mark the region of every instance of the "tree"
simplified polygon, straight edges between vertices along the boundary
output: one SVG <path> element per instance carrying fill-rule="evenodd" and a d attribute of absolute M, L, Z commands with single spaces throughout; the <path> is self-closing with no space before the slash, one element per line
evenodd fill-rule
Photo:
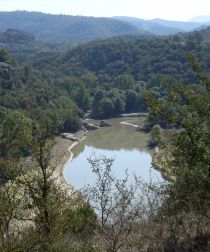
<path fill-rule="evenodd" d="M 128 90 L 126 93 L 126 111 L 131 112 L 137 111 L 138 99 L 138 95 L 136 91 L 132 90 Z"/>
<path fill-rule="evenodd" d="M 0 189 L 0 247 L 1 251 L 14 251 L 17 246 L 17 241 L 22 239 L 23 232 L 21 232 L 22 227 L 20 222 L 16 221 L 23 216 L 23 215 L 20 209 L 24 204 L 24 192 L 22 192 L 22 193 L 18 190 L 17 185 L 14 181 L 15 180 L 10 180 L 10 182 L 1 186 Z"/>
<path fill-rule="evenodd" d="M 126 90 L 130 89 L 134 89 L 135 87 L 135 81 L 132 75 L 128 74 L 122 74 L 124 75 L 119 75 L 117 78 L 116 76 L 115 83 L 114 82 L 115 86 L 119 88 L 120 89 Z"/>
<path fill-rule="evenodd" d="M 162 129 L 160 126 L 161 125 L 154 125 L 150 133 L 151 135 L 151 140 L 150 142 L 151 146 L 155 146 L 160 144 L 161 143 L 161 139 Z"/>
<path fill-rule="evenodd" d="M 26 175 L 26 182 L 28 189 L 29 194 L 32 200 L 34 205 L 38 210 L 37 216 L 39 216 L 40 224 L 40 231 L 46 234 L 46 236 L 50 234 L 51 230 L 51 225 L 50 221 L 51 221 L 49 209 L 49 205 L 48 198 L 52 188 L 52 183 L 51 179 L 53 170 L 50 167 L 50 151 L 52 147 L 52 141 L 50 141 L 54 134 L 55 133 L 52 126 L 52 122 L 46 117 L 44 117 L 36 121 L 33 121 L 32 130 L 32 138 L 31 153 L 32 157 L 35 161 L 37 166 L 37 181 L 33 179 L 33 182 L 28 179 L 28 175 Z"/>
<path fill-rule="evenodd" d="M 37 117 L 37 114 L 32 123 L 32 142 L 30 149 L 31 156 L 34 162 L 33 169 L 22 175 L 18 180 L 19 184 L 23 185 L 30 208 L 30 212 L 34 215 L 31 219 L 33 224 L 31 228 L 33 231 L 33 238 L 30 242 L 32 247 L 40 248 L 44 251 L 50 250 L 53 246 L 55 237 L 61 236 L 71 225 L 74 213 L 79 206 L 81 201 L 79 196 L 69 191 L 59 183 L 57 183 L 53 172 L 55 168 L 52 162 L 52 154 L 51 150 L 54 143 L 55 126 L 53 127 L 52 121 L 46 116 Z"/>
<path fill-rule="evenodd" d="M 118 179 L 113 175 L 112 168 L 114 160 L 103 156 L 95 157 L 95 156 L 88 159 L 96 176 L 96 184 L 92 187 L 88 188 L 86 192 L 88 203 L 89 201 L 97 214 L 100 225 L 95 231 L 96 235 L 103 241 L 106 251 L 115 252 L 120 251 L 121 248 L 129 247 L 131 241 L 137 233 L 138 225 L 144 218 L 145 210 L 143 206 L 146 202 L 146 198 L 142 193 L 142 189 L 141 185 L 143 185 L 142 181 L 135 177 L 133 184 L 129 184 L 128 179 L 128 174 L 125 174 L 124 179 Z"/>
<path fill-rule="evenodd" d="M 145 97 L 150 108 L 153 117 L 164 122 L 168 126 L 166 130 L 168 137 L 162 146 L 162 150 L 156 155 L 156 161 L 153 163 L 168 176 L 170 182 L 166 188 L 165 194 L 166 198 L 163 202 L 162 211 L 164 211 L 162 222 L 169 227 L 169 237 L 167 243 L 168 250 L 181 251 L 179 250 L 204 251 L 209 251 L 209 239 L 208 232 L 210 225 L 209 221 L 210 217 L 210 195 L 209 191 L 210 185 L 210 132 L 209 128 L 210 114 L 210 79 L 208 74 L 202 70 L 201 66 L 193 55 L 189 55 L 188 58 L 193 69 L 200 81 L 197 85 L 172 84 L 164 83 L 164 97 L 159 99 L 149 92 L 145 92 Z"/>
<path fill-rule="evenodd" d="M 54 136 L 56 132 L 56 128 L 48 115 L 43 112 L 42 116 L 37 109 L 34 111 L 30 129 L 31 133 L 30 144 L 27 145 L 27 151 L 30 156 L 30 158 L 21 163 L 13 163 L 14 168 L 19 169 L 15 177 L 10 175 L 11 170 L 8 171 L 10 180 L 0 186 L 0 248 L 4 251 L 50 251 L 57 246 L 58 242 L 55 238 L 67 235 L 71 238 L 76 234 L 79 236 L 83 234 L 91 238 L 91 231 L 97 223 L 95 215 L 91 208 L 81 200 L 80 194 L 68 188 L 55 178 L 54 169 L 56 168 L 52 162 L 52 147 L 54 143 Z M 16 151 L 17 156 L 22 154 Z M 10 162 L 10 157 L 8 154 L 7 158 Z"/>
<path fill-rule="evenodd" d="M 208 74 L 203 71 L 194 57 L 190 54 L 189 59 L 192 67 L 200 79 L 200 84 L 193 86 L 187 86 L 183 84 L 171 85 L 165 85 L 165 98 L 157 100 L 151 93 L 146 92 L 145 97 L 151 109 L 152 115 L 159 119 L 164 119 L 171 128 L 172 126 L 175 130 L 171 131 L 169 140 L 166 145 L 164 150 L 167 158 L 163 160 L 163 166 L 174 175 L 176 179 L 173 184 L 173 189 L 176 189 L 176 194 L 179 199 L 180 207 L 188 209 L 191 208 L 196 212 L 204 216 L 209 216 L 210 202 L 210 195 L 209 191 L 210 185 L 210 132 L 208 124 L 210 120 L 210 79 Z"/>
<path fill-rule="evenodd" d="M 93 98 L 93 106 L 94 110 L 98 111 L 97 110 L 101 100 L 105 97 L 105 91 L 101 89 L 100 89 L 96 91 Z"/>
<path fill-rule="evenodd" d="M 31 137 L 30 134 L 30 123 L 29 119 L 19 112 L 1 108 L 0 111 L 0 116 L 1 120 L 0 127 L 0 157 L 3 158 L 8 158 L 14 156 L 18 157 L 24 149 L 25 148 L 27 147 L 30 142 Z"/>
<path fill-rule="evenodd" d="M 77 87 L 77 91 L 75 93 L 73 97 L 74 100 L 78 106 L 80 108 L 85 111 L 87 111 L 90 106 L 90 97 L 89 90 L 85 87 L 84 83 L 81 83 L 79 87 Z"/>
<path fill-rule="evenodd" d="M 121 98 L 118 96 L 117 96 L 114 101 L 114 112 L 118 114 L 123 112 L 125 109 L 125 103 L 122 98 Z"/>
<path fill-rule="evenodd" d="M 2 175 L 8 178 L 8 176 L 16 176 L 18 171 L 17 167 L 18 167 L 15 163 L 17 164 L 24 155 L 31 141 L 31 127 L 30 120 L 26 117 L 20 112 L 10 110 L 2 108 L 0 110 L 0 116 L 1 120 L 0 125 L 0 171 Z"/>
<path fill-rule="evenodd" d="M 45 113 L 53 122 L 53 124 L 57 130 L 57 131 L 62 132 L 73 132 L 78 130 L 81 126 L 81 121 L 80 121 L 78 108 L 74 102 L 72 100 L 65 96 L 60 96 L 59 98 L 55 100 L 56 106 L 56 107 L 55 111 L 51 109 L 48 109 Z"/>
<path fill-rule="evenodd" d="M 81 76 L 82 81 L 84 82 L 86 87 L 90 89 L 94 89 L 96 87 L 97 83 L 97 78 L 95 74 L 91 72 L 87 72 L 87 73 Z"/>
<path fill-rule="evenodd" d="M 114 105 L 112 101 L 110 100 L 112 99 L 107 98 L 103 98 L 100 102 L 100 110 L 103 115 L 106 116 L 110 117 L 113 114 L 114 110 Z"/>

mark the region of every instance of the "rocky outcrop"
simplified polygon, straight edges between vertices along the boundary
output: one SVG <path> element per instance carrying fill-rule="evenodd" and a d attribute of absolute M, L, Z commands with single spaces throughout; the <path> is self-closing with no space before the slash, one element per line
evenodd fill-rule
<path fill-rule="evenodd" d="M 79 141 L 78 138 L 76 138 L 73 134 L 69 133 L 62 133 L 61 136 L 62 138 L 74 141 Z"/>
<path fill-rule="evenodd" d="M 81 130 L 84 130 L 82 131 L 87 132 L 87 129 L 83 126 L 82 125 Z"/>
<path fill-rule="evenodd" d="M 0 62 L 0 67 L 5 68 L 10 68 L 10 65 L 6 62 Z"/>
<path fill-rule="evenodd" d="M 3 74 L 7 77 L 9 77 L 9 73 L 10 73 L 12 69 L 9 63 L 7 62 L 0 62 L 0 74 Z"/>
<path fill-rule="evenodd" d="M 111 125 L 105 121 L 101 120 L 103 121 L 100 121 L 100 127 L 110 127 Z"/>
<path fill-rule="evenodd" d="M 93 124 L 85 122 L 83 122 L 82 125 L 86 130 L 95 130 L 99 128 L 100 127 Z"/>

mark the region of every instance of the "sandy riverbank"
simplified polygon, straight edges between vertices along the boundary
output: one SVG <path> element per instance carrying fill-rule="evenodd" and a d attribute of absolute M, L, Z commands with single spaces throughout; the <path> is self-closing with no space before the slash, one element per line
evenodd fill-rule
<path fill-rule="evenodd" d="M 146 116 L 135 117 L 137 118 L 131 116 L 126 118 L 125 116 L 125 120 L 120 122 L 122 124 L 134 127 L 135 128 L 140 130 L 144 130 L 146 126 L 146 122 L 147 118 Z"/>
<path fill-rule="evenodd" d="M 122 124 L 130 126 L 137 128 L 140 126 L 137 125 L 132 123 L 126 122 L 119 122 Z"/>
<path fill-rule="evenodd" d="M 57 141 L 52 149 L 52 156 L 51 163 L 53 168 L 53 172 L 52 177 L 57 181 L 55 182 L 70 194 L 74 193 L 74 188 L 66 182 L 66 181 L 63 175 L 63 171 L 66 165 L 68 165 L 71 161 L 73 157 L 72 148 L 85 139 L 87 135 L 87 132 L 81 130 L 74 134 L 74 135 L 78 140 L 79 141 L 74 141 L 66 139 L 64 139 L 61 137 L 56 137 L 55 141 Z"/>

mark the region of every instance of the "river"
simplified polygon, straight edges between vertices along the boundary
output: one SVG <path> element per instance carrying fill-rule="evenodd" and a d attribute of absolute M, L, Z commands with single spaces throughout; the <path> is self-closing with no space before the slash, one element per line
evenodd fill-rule
<path fill-rule="evenodd" d="M 111 127 L 102 128 L 93 131 L 89 131 L 87 138 L 72 149 L 73 155 L 73 160 L 64 167 L 64 176 L 66 181 L 77 189 L 80 189 L 88 184 L 93 185 L 95 181 L 95 175 L 92 173 L 88 158 L 94 155 L 98 156 L 103 155 L 110 158 L 114 158 L 113 171 L 116 177 L 121 178 L 125 177 L 125 171 L 126 169 L 130 175 L 134 173 L 138 176 L 141 176 L 148 183 L 151 179 L 154 181 L 159 181 L 162 179 L 160 173 L 152 168 L 151 165 L 153 150 L 149 149 L 147 146 L 150 135 L 136 130 L 136 128 L 130 125 L 123 124 L 120 122 L 125 122 L 137 124 L 143 119 L 140 117 L 138 118 L 117 118 L 105 120 L 113 126 Z M 99 124 L 99 121 L 91 121 L 95 124 Z"/>

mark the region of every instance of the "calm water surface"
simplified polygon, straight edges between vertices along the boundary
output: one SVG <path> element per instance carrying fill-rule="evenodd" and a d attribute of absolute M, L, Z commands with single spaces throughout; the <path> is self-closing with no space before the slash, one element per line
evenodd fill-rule
<path fill-rule="evenodd" d="M 97 130 L 88 132 L 87 138 L 72 149 L 74 155 L 73 159 L 64 169 L 64 176 L 67 182 L 74 186 L 75 188 L 80 189 L 88 184 L 93 185 L 96 177 L 92 172 L 88 159 L 93 155 L 97 156 L 102 155 L 115 159 L 113 166 L 113 173 L 119 178 L 123 178 L 125 174 L 125 170 L 128 170 L 129 175 L 135 173 L 135 174 L 142 177 L 145 181 L 149 181 L 151 177 L 155 181 L 161 180 L 161 176 L 159 172 L 151 168 L 152 154 L 154 153 L 146 147 L 149 139 L 149 135 L 138 131 L 134 127 L 121 124 L 122 121 L 138 122 L 142 118 L 134 118 L 130 119 L 120 118 L 107 120 L 113 127 L 101 128 Z M 96 124 L 99 124 L 99 121 L 92 121 Z"/>

